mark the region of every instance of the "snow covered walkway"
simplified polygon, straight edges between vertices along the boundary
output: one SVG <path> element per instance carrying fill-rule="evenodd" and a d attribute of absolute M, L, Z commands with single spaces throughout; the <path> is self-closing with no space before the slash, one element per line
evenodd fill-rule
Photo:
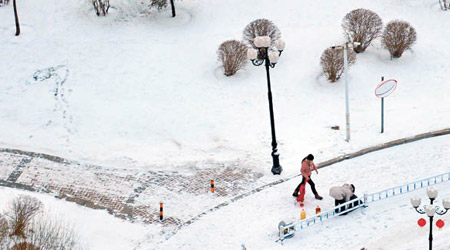
<path fill-rule="evenodd" d="M 263 175 L 237 165 L 212 165 L 208 168 L 199 169 L 194 166 L 183 167 L 184 171 L 147 171 L 132 169 L 124 169 L 110 168 L 90 165 L 34 153 L 25 153 L 21 151 L 4 149 L 0 154 L 0 186 L 10 187 L 40 192 L 49 193 L 56 197 L 95 209 L 105 209 L 110 213 L 123 219 L 151 224 L 155 223 L 160 224 L 164 227 L 162 231 L 173 231 L 195 216 L 210 208 L 244 192 L 249 191 L 264 184 L 259 180 Z M 163 223 L 159 223 L 159 201 L 164 202 L 166 212 Z M 215 193 L 210 193 L 210 179 L 215 179 L 216 186 Z"/>
<path fill-rule="evenodd" d="M 56 197 L 95 209 L 104 209 L 118 217 L 133 221 L 139 221 L 149 224 L 162 225 L 161 231 L 168 239 L 184 226 L 189 225 L 208 214 L 241 199 L 298 177 L 298 175 L 280 179 L 274 182 L 265 182 L 264 175 L 244 168 L 239 165 L 219 166 L 212 164 L 210 168 L 204 168 L 198 169 L 192 166 L 183 171 L 144 171 L 133 169 L 121 169 L 96 166 L 85 164 L 48 155 L 9 149 L 2 149 L 0 155 L 0 186 L 4 186 L 41 192 L 50 193 Z M 422 139 L 450 133 L 450 129 L 444 129 L 386 143 L 345 155 L 320 163 L 319 167 L 323 167 L 386 148 Z M 163 223 L 160 223 L 158 215 L 160 200 L 165 206 L 165 215 Z M 209 184 L 210 179 L 215 179 L 216 187 L 215 194 L 210 193 Z"/>

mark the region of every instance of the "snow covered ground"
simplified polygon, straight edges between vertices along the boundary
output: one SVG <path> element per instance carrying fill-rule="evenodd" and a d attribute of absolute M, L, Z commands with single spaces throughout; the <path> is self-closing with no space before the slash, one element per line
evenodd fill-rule
<path fill-rule="evenodd" d="M 429 224 L 422 228 L 417 225 L 418 218 L 427 218 L 416 213 L 410 204 L 409 198 L 416 196 L 422 198 L 422 204 L 429 203 L 425 188 L 411 193 L 372 203 L 365 209 L 355 211 L 346 216 L 331 219 L 313 227 L 297 233 L 294 238 L 286 240 L 283 247 L 274 241 L 278 239 L 277 225 L 280 221 L 291 222 L 300 220 L 300 207 L 292 205 L 294 200 L 291 194 L 301 179 L 297 178 L 261 192 L 239 201 L 206 216 L 192 225 L 178 232 L 175 236 L 152 249 L 238 249 L 243 242 L 248 250 L 259 249 L 333 249 L 359 250 L 364 247 L 370 250 L 388 250 L 395 249 L 416 250 L 427 249 Z M 342 162 L 320 170 L 318 175 L 313 174 L 312 178 L 315 182 L 319 193 L 325 198 L 321 201 L 316 201 L 308 187 L 305 202 L 305 210 L 308 216 L 314 213 L 318 204 L 324 212 L 334 206 L 334 200 L 328 196 L 328 191 L 331 186 L 353 183 L 356 188 L 356 193 L 360 198 L 365 193 L 372 193 L 403 184 L 444 173 L 450 172 L 450 136 L 443 136 L 368 154 L 358 158 Z M 443 220 L 448 224 L 440 232 L 434 225 L 434 249 L 450 249 L 450 214 L 434 217 Z M 434 186 L 439 192 L 436 204 L 442 207 L 442 198 L 450 198 L 450 181 Z"/>
<path fill-rule="evenodd" d="M 132 246 L 143 240 L 143 234 L 146 230 L 146 226 L 138 224 L 133 224 L 112 216 L 105 211 L 99 211 L 80 206 L 74 203 L 70 203 L 47 195 L 17 190 L 9 188 L 0 187 L 0 211 L 4 211 L 13 199 L 19 195 L 31 195 L 43 202 L 45 211 L 49 218 L 71 225 L 74 229 L 78 237 L 84 246 L 91 250 L 104 250 L 108 249 L 115 250 L 131 250 Z"/>
<path fill-rule="evenodd" d="M 133 224 L 113 217 L 105 211 L 96 211 L 40 194 L 26 192 L 0 187 L 0 210 L 4 209 L 8 201 L 20 193 L 35 196 L 44 202 L 46 209 L 56 216 L 62 217 L 78 231 L 81 239 L 92 250 L 114 250 L 183 249 L 215 249 L 219 250 L 238 249 L 243 242 L 248 250 L 259 249 L 339 249 L 358 250 L 364 247 L 370 250 L 388 250 L 392 249 L 421 250 L 427 248 L 429 227 L 420 228 L 416 223 L 419 218 L 426 218 L 416 213 L 410 205 L 409 198 L 416 196 L 422 198 L 422 204 L 428 202 L 425 189 L 370 204 L 368 208 L 356 211 L 344 217 L 333 218 L 323 223 L 297 233 L 293 239 L 286 240 L 283 247 L 276 243 L 278 223 L 282 220 L 288 222 L 299 220 L 300 208 L 293 205 L 292 191 L 301 179 L 297 178 L 248 197 L 206 215 L 191 225 L 185 227 L 176 234 L 167 240 L 162 236 L 157 236 L 161 226 L 157 224 L 146 226 L 137 223 Z M 324 197 L 323 201 L 315 201 L 308 187 L 305 207 L 308 217 L 313 213 L 315 206 L 319 205 L 324 211 L 332 207 L 334 202 L 328 195 L 329 186 L 353 183 L 356 187 L 356 192 L 359 197 L 364 193 L 370 193 L 450 171 L 450 136 L 441 136 L 395 147 L 369 154 L 320 169 L 319 175 L 312 175 L 319 191 Z M 450 214 L 434 217 L 445 220 L 446 226 L 440 231 L 434 226 L 434 249 L 449 249 L 450 223 Z M 442 198 L 450 197 L 450 182 L 435 185 L 439 192 L 438 198 L 435 204 L 442 206 Z"/>
<path fill-rule="evenodd" d="M 95 16 L 89 1 L 26 0 L 18 2 L 22 34 L 16 38 L 11 5 L 0 8 L 0 69 L 0 146 L 47 153 L 100 165 L 150 169 L 175 169 L 190 163 L 202 168 L 204 162 L 239 162 L 264 173 L 271 164 L 270 149 L 270 128 L 265 69 L 249 65 L 233 77 L 223 77 L 215 52 L 222 41 L 241 38 L 243 29 L 250 22 L 259 18 L 269 18 L 279 27 L 287 46 L 278 64 L 271 72 L 276 126 L 282 165 L 287 175 L 296 173 L 298 163 L 308 152 L 324 159 L 390 140 L 447 127 L 450 122 L 449 82 L 450 76 L 448 43 L 450 36 L 446 26 L 449 14 L 440 10 L 436 0 L 391 1 L 387 0 L 329 1 L 288 1 L 276 5 L 270 0 L 177 1 L 178 18 L 172 19 L 169 11 L 151 11 L 138 0 L 113 0 L 110 16 L 99 18 Z M 391 60 L 378 39 L 360 56 L 349 72 L 351 128 L 352 138 L 350 143 L 345 142 L 345 117 L 344 80 L 331 85 L 320 75 L 319 58 L 325 47 L 345 41 L 340 23 L 347 12 L 357 8 L 366 8 L 375 11 L 385 22 L 400 19 L 410 22 L 418 34 L 417 43 L 398 60 Z M 397 79 L 400 83 L 395 93 L 385 100 L 385 134 L 380 134 L 380 100 L 374 96 L 374 89 L 381 77 Z M 338 124 L 342 130 L 336 131 L 329 128 Z"/>
<path fill-rule="evenodd" d="M 176 1 L 178 18 L 169 18 L 171 12 L 150 10 L 139 0 L 113 0 L 109 16 L 100 18 L 95 16 L 89 1 L 23 0 L 18 2 L 22 34 L 16 38 L 11 4 L 0 9 L 0 146 L 45 153 L 103 166 L 149 170 L 175 170 L 190 171 L 190 167 L 203 168 L 216 164 L 236 163 L 267 175 L 262 180 L 270 182 L 280 177 L 270 175 L 270 128 L 265 73 L 263 68 L 250 65 L 232 77 L 223 76 L 216 55 L 217 48 L 224 40 L 241 38 L 244 27 L 257 18 L 269 18 L 279 27 L 287 46 L 271 75 L 278 143 L 284 177 L 297 174 L 300 160 L 309 153 L 314 153 L 318 162 L 391 140 L 450 127 L 450 75 L 448 41 L 448 12 L 440 11 L 437 0 L 285 1 L 279 4 L 269 0 Z M 131 224 L 108 216 L 106 212 L 90 210 L 37 194 L 47 205 L 66 214 L 80 227 L 81 235 L 94 250 L 115 249 L 239 249 L 242 242 L 250 249 L 280 249 L 275 241 L 278 221 L 298 220 L 299 208 L 293 206 L 291 194 L 299 180 L 295 179 L 239 201 L 208 215 L 180 231 L 167 241 L 158 235 L 160 228 Z M 409 195 L 375 203 L 362 212 L 356 212 L 299 234 L 284 245 L 285 249 L 359 249 L 363 247 L 370 249 L 425 249 L 427 244 L 427 230 L 416 227 L 418 215 L 409 207 Z M 448 135 L 381 151 L 323 169 L 313 178 L 325 199 L 319 203 L 307 196 L 308 215 L 318 203 L 324 209 L 331 207 L 332 200 L 326 196 L 329 186 L 353 182 L 359 195 L 449 171 L 450 144 Z M 398 60 L 391 60 L 378 39 L 360 56 L 349 72 L 351 128 L 352 136 L 350 143 L 345 142 L 345 115 L 344 80 L 331 84 L 320 75 L 319 60 L 324 48 L 344 41 L 341 22 L 346 13 L 358 7 L 375 11 L 386 23 L 395 19 L 407 20 L 417 31 L 418 42 Z M 385 100 L 385 134 L 380 134 L 380 100 L 374 97 L 374 89 L 382 77 L 398 79 L 398 89 Z M 448 227 L 434 235 L 438 249 L 450 249 L 446 240 L 450 232 Z M 0 196 L 1 205 L 19 192 L 1 187 Z M 440 198 L 450 194 L 450 184 L 440 184 Z M 0 169 L 0 175 L 5 176 L 12 169 Z M 341 126 L 338 132 L 329 128 L 336 125 Z M 425 199 L 423 190 L 416 193 Z"/>

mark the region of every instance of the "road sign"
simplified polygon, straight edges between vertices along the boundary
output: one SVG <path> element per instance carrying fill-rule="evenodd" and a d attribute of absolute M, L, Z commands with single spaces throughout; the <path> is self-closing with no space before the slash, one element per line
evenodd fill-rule
<path fill-rule="evenodd" d="M 381 78 L 382 82 L 375 87 L 375 96 L 379 98 L 381 98 L 381 133 L 385 132 L 384 131 L 384 98 L 388 96 L 393 93 L 397 86 L 397 81 L 394 79 L 389 79 L 384 81 L 384 77 Z"/>
<path fill-rule="evenodd" d="M 376 87 L 375 92 L 376 97 L 381 98 L 387 97 L 388 96 L 392 93 L 393 93 L 397 86 L 397 81 L 393 79 L 388 79 L 390 80 L 383 81 Z"/>

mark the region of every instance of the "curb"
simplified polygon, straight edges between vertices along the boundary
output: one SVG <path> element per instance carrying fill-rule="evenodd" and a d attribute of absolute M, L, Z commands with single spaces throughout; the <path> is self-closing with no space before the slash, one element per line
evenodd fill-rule
<path fill-rule="evenodd" d="M 320 168 L 326 167 L 342 161 L 354 158 L 369 153 L 396 146 L 407 143 L 413 142 L 424 139 L 450 134 L 450 128 L 424 133 L 409 137 L 395 140 L 367 148 L 351 153 L 347 154 L 322 162 L 317 165 L 319 169 Z"/>

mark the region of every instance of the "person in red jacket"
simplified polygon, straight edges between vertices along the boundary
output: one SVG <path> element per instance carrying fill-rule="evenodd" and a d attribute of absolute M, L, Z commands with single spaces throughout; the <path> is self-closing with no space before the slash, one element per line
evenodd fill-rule
<path fill-rule="evenodd" d="M 297 197 L 301 185 L 305 184 L 306 182 L 310 184 L 311 188 L 312 191 L 315 196 L 316 199 L 321 200 L 323 199 L 323 197 L 319 195 L 315 187 L 315 183 L 311 180 L 312 169 L 313 170 L 318 174 L 318 169 L 316 165 L 315 165 L 313 161 L 315 157 L 311 154 L 310 154 L 302 160 L 301 172 L 302 176 L 302 182 L 298 185 L 293 194 L 294 197 Z"/>

